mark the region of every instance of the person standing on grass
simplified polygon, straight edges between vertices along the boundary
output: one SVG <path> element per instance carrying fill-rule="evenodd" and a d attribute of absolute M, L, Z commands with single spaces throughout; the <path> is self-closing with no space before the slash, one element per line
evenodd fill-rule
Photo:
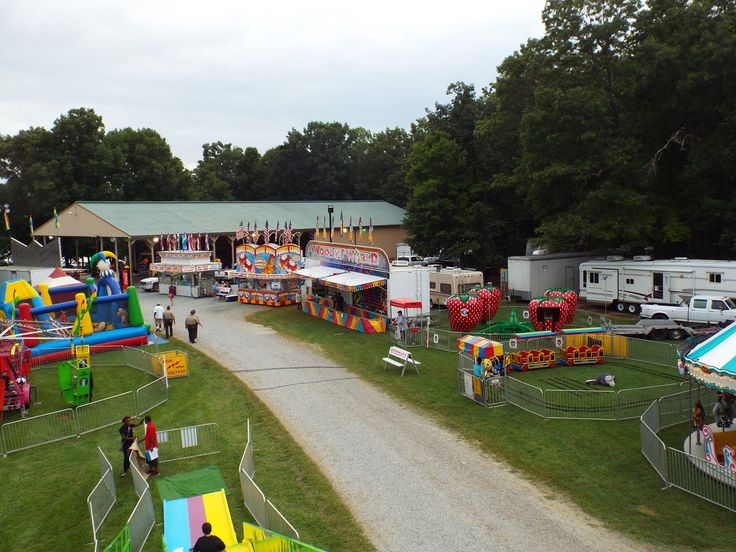
<path fill-rule="evenodd" d="M 149 463 L 149 476 L 155 476 L 159 474 L 158 467 L 158 445 L 156 428 L 152 421 L 150 416 L 146 416 L 144 420 L 146 424 L 145 435 L 145 440 L 146 458 Z"/>
<path fill-rule="evenodd" d="M 211 534 L 212 530 L 212 525 L 208 522 L 204 522 L 202 528 L 203 536 L 198 538 L 191 552 L 223 552 L 226 550 L 226 546 L 220 538 Z"/>
<path fill-rule="evenodd" d="M 173 311 L 171 310 L 171 306 L 167 306 L 166 310 L 163 316 L 163 320 L 165 332 L 165 337 L 168 338 L 173 336 L 173 326 L 175 322 L 175 317 Z"/>
<path fill-rule="evenodd" d="M 187 317 L 185 321 L 185 326 L 188 330 L 189 338 L 190 343 L 196 343 L 197 336 L 198 332 L 198 326 L 203 326 L 198 318 L 195 313 L 195 309 L 192 309 Z"/>
<path fill-rule="evenodd" d="M 130 467 L 130 462 L 129 458 L 130 454 L 130 448 L 135 440 L 133 429 L 134 427 L 139 426 L 143 423 L 142 421 L 137 424 L 132 423 L 130 416 L 125 416 L 122 420 L 122 424 L 119 429 L 119 433 L 121 437 L 121 450 L 123 454 L 123 471 L 120 477 L 126 477 Z"/>
<path fill-rule="evenodd" d="M 155 326 L 155 330 L 158 332 L 162 330 L 163 328 L 164 310 L 160 303 L 157 304 L 153 311 Z"/>

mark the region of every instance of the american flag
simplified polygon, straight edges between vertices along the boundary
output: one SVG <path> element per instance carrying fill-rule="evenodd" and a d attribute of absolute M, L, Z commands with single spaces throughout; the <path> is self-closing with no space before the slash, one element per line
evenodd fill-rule
<path fill-rule="evenodd" d="M 209 238 L 208 233 L 206 233 L 205 237 L 205 241 L 204 243 L 206 252 L 207 251 L 209 251 Z"/>
<path fill-rule="evenodd" d="M 280 223 L 281 222 L 277 220 L 277 224 L 275 232 L 275 238 L 274 242 L 278 244 L 279 242 Z"/>
<path fill-rule="evenodd" d="M 264 228 L 264 244 L 269 243 L 270 243 L 270 235 L 269 224 L 267 220 L 266 220 Z"/>
<path fill-rule="evenodd" d="M 196 250 L 201 251 L 200 244 L 201 246 L 201 233 L 199 233 L 197 234 L 196 243 Z"/>
<path fill-rule="evenodd" d="M 257 227 L 257 222 L 254 222 L 253 233 L 253 243 L 257 243 L 259 238 L 259 233 Z"/>
<path fill-rule="evenodd" d="M 283 238 L 285 243 L 291 243 L 293 238 L 291 222 L 290 220 L 288 224 L 285 221 L 284 227 Z"/>
<path fill-rule="evenodd" d="M 250 222 L 248 222 L 247 227 L 246 235 L 246 239 L 249 243 L 251 241 L 251 237 Z"/>
<path fill-rule="evenodd" d="M 242 240 L 244 237 L 245 232 L 243 224 L 243 223 L 242 219 L 241 222 L 237 230 L 236 229 L 236 234 L 235 236 L 237 240 Z"/>
<path fill-rule="evenodd" d="M 195 244 L 193 234 L 190 233 L 188 236 L 188 240 L 189 248 L 190 251 L 195 249 Z"/>

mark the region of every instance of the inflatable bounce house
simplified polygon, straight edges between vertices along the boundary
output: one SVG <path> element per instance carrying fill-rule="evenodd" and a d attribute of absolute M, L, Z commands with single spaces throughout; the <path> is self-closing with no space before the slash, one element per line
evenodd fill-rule
<path fill-rule="evenodd" d="M 66 358 L 73 345 L 87 344 L 93 349 L 110 345 L 141 345 L 147 343 L 148 327 L 144 322 L 136 288 L 128 287 L 124 293 L 120 287 L 111 261 L 117 261 L 115 255 L 108 251 L 100 251 L 91 258 L 91 270 L 99 279 L 88 278 L 87 282 L 53 287 L 46 283 L 41 283 L 36 290 L 26 280 L 7 281 L 0 284 L 0 326 L 7 328 L 4 337 L 21 342 L 29 349 L 32 357 L 49 361 Z"/>
<path fill-rule="evenodd" d="M 536 331 L 547 331 L 558 332 L 566 325 L 570 324 L 574 321 L 578 296 L 573 290 L 565 288 L 553 288 L 545 291 L 544 296 L 533 298 L 529 304 L 529 316 L 533 326 Z"/>

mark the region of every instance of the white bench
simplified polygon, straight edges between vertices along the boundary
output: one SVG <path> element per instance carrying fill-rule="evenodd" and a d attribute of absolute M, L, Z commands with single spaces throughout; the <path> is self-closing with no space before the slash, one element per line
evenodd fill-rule
<path fill-rule="evenodd" d="M 395 346 L 390 347 L 388 355 L 382 359 L 384 362 L 384 371 L 389 364 L 402 368 L 401 375 L 402 377 L 408 364 L 414 367 L 419 376 L 419 370 L 418 368 L 421 362 L 415 360 L 410 352 Z"/>

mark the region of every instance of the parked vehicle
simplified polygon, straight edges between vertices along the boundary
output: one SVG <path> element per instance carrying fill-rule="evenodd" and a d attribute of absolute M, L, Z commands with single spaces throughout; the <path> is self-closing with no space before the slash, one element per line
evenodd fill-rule
<path fill-rule="evenodd" d="M 696 323 L 718 325 L 730 323 L 736 320 L 736 304 L 728 297 L 722 296 L 695 295 L 687 303 L 679 305 L 670 305 L 650 304 L 641 306 L 641 318 L 647 318 L 665 320 L 672 320 L 690 323 Z"/>
<path fill-rule="evenodd" d="M 604 326 L 606 330 L 614 334 L 630 337 L 635 337 L 656 340 L 680 340 L 690 337 L 696 337 L 715 333 L 720 329 L 712 326 L 693 327 L 681 324 L 673 320 L 659 319 L 641 319 L 635 324 L 612 325 L 608 319 L 608 324 Z"/>
<path fill-rule="evenodd" d="M 736 297 L 736 261 L 687 259 L 678 257 L 671 260 L 652 260 L 647 256 L 636 256 L 632 259 L 625 259 L 618 257 L 582 262 L 579 267 L 580 298 L 590 303 L 610 305 L 619 312 L 637 313 L 641 304 L 652 303 L 677 304 L 681 295 L 710 294 L 729 297 Z"/>
<path fill-rule="evenodd" d="M 466 270 L 459 268 L 443 268 L 439 265 L 430 265 L 429 278 L 429 282 L 430 300 L 433 306 L 444 306 L 447 299 L 450 295 L 466 293 L 472 286 L 483 285 L 484 281 L 482 271 Z"/>
<path fill-rule="evenodd" d="M 159 281 L 158 277 L 149 277 L 141 279 L 140 284 L 141 289 L 148 292 L 153 291 L 159 291 Z"/>

